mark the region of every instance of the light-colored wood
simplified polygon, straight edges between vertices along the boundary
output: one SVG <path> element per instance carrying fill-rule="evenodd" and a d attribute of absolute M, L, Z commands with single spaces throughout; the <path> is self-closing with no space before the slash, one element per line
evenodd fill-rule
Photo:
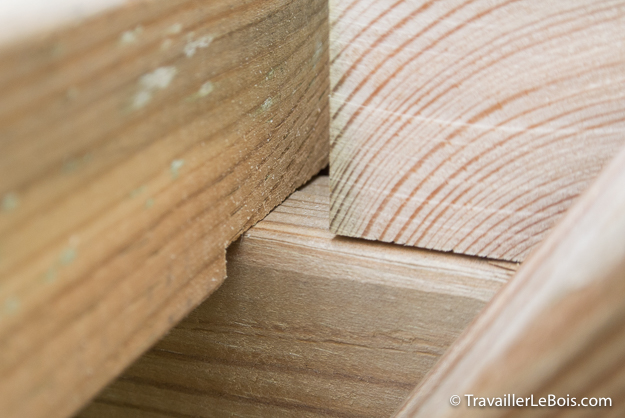
<path fill-rule="evenodd" d="M 623 416 L 622 402 L 625 391 L 625 275 L 625 148 L 567 215 L 543 244 L 528 260 L 510 282 L 493 300 L 467 331 L 450 349 L 429 376 L 398 413 L 398 417 L 453 417 L 554 416 L 557 412 L 567 417 L 587 416 L 592 417 Z M 512 394 L 524 398 L 534 394 L 535 403 L 551 394 L 559 398 L 575 398 L 579 404 L 584 397 L 611 398 L 612 408 L 491 408 L 467 407 L 466 394 L 492 398 Z M 462 396 L 462 405 L 455 408 L 449 405 L 452 394 Z"/>
<path fill-rule="evenodd" d="M 322 0 L 205 1 L 138 1 L 43 35 L 5 45 L 0 51 L 0 354 L 0 417 L 61 417 L 71 415 L 219 285 L 224 276 L 225 247 L 327 163 L 328 143 L 327 4 Z"/>
<path fill-rule="evenodd" d="M 364 0 L 331 0 L 331 135 L 332 231 L 339 234 L 509 260 L 523 260 L 625 141 L 625 42 L 625 1 L 461 0 L 416 0 L 394 1 Z"/>
<path fill-rule="evenodd" d="M 293 195 L 249 231 L 228 250 L 228 278 L 221 288 L 102 393 L 80 416 L 95 417 L 199 416 L 206 417 L 246 416 L 281 417 L 383 417 L 391 414 L 474 316 L 513 272 L 517 265 L 334 236 L 328 230 L 329 189 L 327 177 L 321 177 Z"/>
<path fill-rule="evenodd" d="M 133 0 L 1 0 L 0 5 L 0 44 L 8 44 L 25 37 L 34 36 L 42 36 L 65 24 L 72 24 L 101 12 L 115 7 Z"/>

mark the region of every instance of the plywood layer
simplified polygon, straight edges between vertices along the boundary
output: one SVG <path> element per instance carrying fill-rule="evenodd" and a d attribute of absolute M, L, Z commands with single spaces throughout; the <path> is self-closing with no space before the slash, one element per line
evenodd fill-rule
<path fill-rule="evenodd" d="M 625 2 L 621 0 L 599 1 L 419 0 L 393 1 L 356 0 L 344 1 L 332 0 L 330 4 L 331 24 L 331 143 L 332 231 L 339 234 L 509 260 L 523 260 L 625 141 L 625 92 L 621 87 L 625 81 Z"/>
<path fill-rule="evenodd" d="M 71 415 L 219 285 L 225 276 L 225 247 L 327 163 L 328 97 L 327 4 L 321 0 L 205 1 L 136 1 L 45 34 L 2 45 L 0 55 L 0 307 L 0 417 L 61 417 Z"/>
<path fill-rule="evenodd" d="M 524 264 L 514 278 L 492 301 L 462 337 L 458 340 L 400 410 L 396 417 L 550 417 L 555 416 L 578 417 L 621 417 L 625 412 L 623 397 L 625 390 L 625 255 L 625 148 L 534 253 Z M 467 393 L 479 398 L 503 399 L 508 393 L 524 401 L 513 408 L 468 406 Z M 534 405 L 548 404 L 550 394 L 561 406 L 527 407 L 525 399 L 533 397 Z M 460 396 L 460 405 L 453 407 L 449 401 L 453 395 Z"/>
<path fill-rule="evenodd" d="M 380 417 L 389 416 L 488 300 L 515 270 L 517 265 L 333 236 L 328 230 L 329 189 L 327 177 L 321 177 L 293 195 L 249 231 L 228 250 L 228 278 L 218 291 L 134 364 L 78 416 L 83 417 L 215 417 L 238 416 L 288 417 Z"/>

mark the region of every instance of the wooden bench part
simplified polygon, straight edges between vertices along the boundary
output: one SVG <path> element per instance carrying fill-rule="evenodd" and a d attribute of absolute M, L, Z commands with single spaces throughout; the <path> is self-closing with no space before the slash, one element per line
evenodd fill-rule
<path fill-rule="evenodd" d="M 332 207 L 331 230 L 338 234 L 515 261 L 522 261 L 625 142 L 625 46 L 625 1 L 512 0 L 407 0 L 403 1 L 331 0 L 331 166 Z"/>
<path fill-rule="evenodd" d="M 558 225 L 535 253 L 523 264 L 518 273 L 491 302 L 461 338 L 456 341 L 430 374 L 406 402 L 396 416 L 401 418 L 496 417 L 540 417 L 544 416 L 591 417 L 622 417 L 625 412 L 623 397 L 625 389 L 625 255 L 625 148 Z M 523 399 L 534 396 L 534 404 L 539 404 L 541 397 L 547 403 L 551 394 L 569 407 L 468 407 L 466 393 L 481 398 L 503 398 L 507 393 Z M 459 406 L 453 407 L 449 401 L 453 395 L 462 397 Z M 592 406 L 604 402 L 602 407 L 583 407 L 583 402 Z"/>
<path fill-rule="evenodd" d="M 293 195 L 249 231 L 228 250 L 228 278 L 219 290 L 134 364 L 78 416 L 83 417 L 210 417 L 243 416 L 293 417 L 383 417 L 391 414 L 464 328 L 514 271 L 516 265 L 381 243 L 338 237 L 328 231 L 329 186 L 327 177 L 320 177 Z"/>
<path fill-rule="evenodd" d="M 99 14 L 44 33 L 1 43 L 0 52 L 0 307 L 0 417 L 63 417 L 71 415 L 219 285 L 225 276 L 225 247 L 328 163 L 328 40 L 327 3 L 321 0 L 217 1 L 127 1 Z"/>

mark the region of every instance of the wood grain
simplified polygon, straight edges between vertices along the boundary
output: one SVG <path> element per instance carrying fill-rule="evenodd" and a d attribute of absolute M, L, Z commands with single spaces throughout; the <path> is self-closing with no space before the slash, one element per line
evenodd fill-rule
<path fill-rule="evenodd" d="M 137 1 L 46 34 L 6 45 L 0 51 L 0 365 L 0 417 L 61 417 L 71 415 L 219 285 L 225 275 L 225 247 L 327 163 L 328 107 L 327 4 L 320 0 L 207 1 Z"/>
<path fill-rule="evenodd" d="M 625 148 L 553 231 L 549 237 L 525 263 L 514 278 L 493 300 L 467 331 L 453 346 L 396 415 L 402 417 L 517 417 L 567 416 L 616 417 L 623 415 L 622 401 L 625 390 L 625 272 Z M 559 398 L 575 398 L 579 404 L 584 397 L 611 398 L 612 407 L 526 408 L 489 408 L 467 407 L 465 393 L 481 397 L 500 397 L 509 393 L 524 398 L 533 394 L 536 401 L 551 394 Z M 449 400 L 453 394 L 463 396 L 461 407 L 450 407 Z"/>
<path fill-rule="evenodd" d="M 332 231 L 339 234 L 516 261 L 524 259 L 624 142 L 625 92 L 620 87 L 625 79 L 625 2 L 621 0 L 601 1 L 479 0 L 427 1 L 331 0 L 331 142 Z"/>
<path fill-rule="evenodd" d="M 474 316 L 514 271 L 517 265 L 334 236 L 328 229 L 329 190 L 327 177 L 321 177 L 293 195 L 249 231 L 228 250 L 228 278 L 218 291 L 134 364 L 78 416 L 83 417 L 224 417 L 228 416 L 265 417 L 381 417 L 390 415 Z"/>

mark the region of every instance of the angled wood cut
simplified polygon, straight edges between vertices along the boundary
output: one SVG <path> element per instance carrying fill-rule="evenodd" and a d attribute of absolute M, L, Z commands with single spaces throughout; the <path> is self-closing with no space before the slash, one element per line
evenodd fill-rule
<path fill-rule="evenodd" d="M 171 416 L 219 417 L 236 416 L 297 417 L 388 417 L 483 306 L 514 271 L 515 265 L 386 244 L 336 237 L 328 231 L 329 190 L 327 177 L 321 177 L 293 195 L 249 231 L 228 250 L 228 278 L 216 293 L 176 327 L 150 351 L 142 357 L 80 414 L 80 418 Z"/>
<path fill-rule="evenodd" d="M 219 285 L 225 276 L 225 247 L 327 163 L 328 97 L 327 4 L 321 0 L 215 1 L 111 1 L 106 12 L 80 20 L 62 19 L 68 25 L 17 39 L 0 38 L 0 355 L 0 415 L 4 417 L 66 417 L 77 410 Z"/>
<path fill-rule="evenodd" d="M 621 417 L 625 412 L 623 397 L 625 390 L 625 271 L 625 148 L 619 155 L 521 268 L 518 273 L 493 300 L 462 337 L 454 344 L 432 372 L 399 411 L 396 417 L 535 417 L 561 415 L 580 417 Z M 547 403 L 549 395 L 569 400 L 570 408 L 538 408 L 534 407 L 494 408 L 468 407 L 465 394 L 492 398 L 512 394 L 524 399 L 532 395 L 537 405 L 542 396 Z M 579 407 L 584 398 L 611 398 L 611 407 Z M 461 406 L 450 407 L 451 395 L 461 395 Z"/>
<path fill-rule="evenodd" d="M 335 233 L 508 260 L 523 260 L 625 141 L 625 42 L 625 1 L 460 0 L 352 1 L 331 0 L 331 167 L 332 207 L 331 230 Z"/>

